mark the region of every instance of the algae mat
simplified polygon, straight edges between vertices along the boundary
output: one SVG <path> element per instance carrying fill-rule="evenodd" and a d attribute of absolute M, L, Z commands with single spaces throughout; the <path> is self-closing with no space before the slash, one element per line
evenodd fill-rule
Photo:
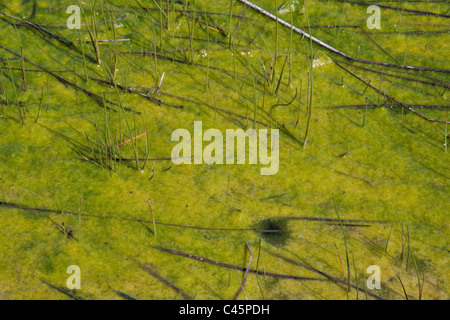
<path fill-rule="evenodd" d="M 421 2 L 393 1 L 379 2 L 380 28 L 371 28 L 377 21 L 367 7 L 378 2 L 270 0 L 252 2 L 265 11 L 261 13 L 240 1 L 137 1 L 108 0 L 88 1 L 1 1 L 0 42 L 0 299 L 303 299 L 448 299 L 449 237 L 448 233 L 449 193 L 448 114 L 450 5 L 445 1 Z M 275 174 L 261 175 L 267 163 L 223 164 L 174 164 L 172 133 L 179 128 L 194 133 L 194 122 L 201 122 L 203 131 L 214 128 L 225 135 L 227 129 L 279 130 L 279 168 Z M 81 29 L 67 27 L 77 21 L 66 10 L 71 4 L 81 8 Z M 70 265 L 80 267 L 80 289 L 71 287 L 71 272 Z M 379 289 L 373 286 L 378 275 L 381 281 Z"/>

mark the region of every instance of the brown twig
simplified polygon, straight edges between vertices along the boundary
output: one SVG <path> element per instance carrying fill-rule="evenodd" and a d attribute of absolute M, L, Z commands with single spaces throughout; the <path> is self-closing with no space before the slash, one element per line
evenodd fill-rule
<path fill-rule="evenodd" d="M 181 295 L 186 299 L 191 300 L 193 300 L 193 297 L 192 297 L 185 292 L 174 285 L 166 279 L 164 278 L 148 267 L 143 265 L 139 265 L 139 267 L 150 274 L 154 277 L 159 280 L 167 286 L 174 290 L 176 292 Z"/>
<path fill-rule="evenodd" d="M 339 171 L 335 169 L 332 170 L 338 173 L 346 176 L 349 177 L 363 181 L 371 185 L 371 186 L 375 191 L 376 189 L 373 184 L 373 183 L 368 180 L 364 178 L 357 177 L 343 172 Z"/>
<path fill-rule="evenodd" d="M 202 257 L 189 254 L 161 247 L 155 246 L 150 245 L 152 248 L 174 254 L 178 255 L 199 261 L 235 270 L 243 271 L 247 271 L 247 268 L 229 264 L 216 261 Z M 290 275 L 280 274 L 265 272 L 253 269 L 248 269 L 248 273 L 259 274 L 263 274 L 268 277 L 272 277 L 286 279 L 301 280 L 320 281 L 320 279 L 314 278 L 305 277 L 301 277 Z"/>
<path fill-rule="evenodd" d="M 43 67 L 21 55 L 5 47 L 0 45 L 0 48 L 2 48 L 18 57 L 22 58 L 29 63 L 39 68 L 46 73 L 52 76 L 62 83 L 62 84 L 70 86 L 81 91 L 90 97 L 95 100 L 100 107 L 105 107 L 103 101 L 105 101 L 111 104 L 115 105 L 115 103 L 105 99 L 102 97 L 79 86 L 62 77 Z M 130 111 L 134 112 L 134 111 L 130 109 L 125 110 Z M 109 109 L 111 108 L 107 107 L 105 108 Z"/>
<path fill-rule="evenodd" d="M 444 123 L 450 123 L 450 122 L 436 119 L 429 118 L 416 111 L 410 107 L 404 104 L 398 100 L 382 91 L 381 90 L 376 88 L 369 83 L 365 81 L 341 65 L 335 60 L 333 59 L 336 65 L 337 65 L 344 70 L 366 85 L 367 86 L 371 88 L 380 94 L 384 95 L 385 99 L 389 99 L 395 102 L 405 108 L 409 110 L 413 113 L 426 120 L 431 122 Z"/>
<path fill-rule="evenodd" d="M 245 294 L 244 287 L 245 283 L 249 272 L 253 257 L 253 255 L 250 247 L 246 241 L 246 245 L 250 254 L 250 257 L 248 265 L 246 271 L 245 269 L 245 274 L 241 285 L 237 293 L 234 298 L 234 300 L 238 300 L 237 299 L 242 291 L 244 291 Z"/>
<path fill-rule="evenodd" d="M 294 264 L 302 267 L 306 269 L 322 275 L 330 280 L 346 285 L 348 284 L 347 281 L 342 280 L 333 276 L 327 274 L 312 267 L 306 265 L 297 261 L 293 260 L 278 254 L 267 249 L 264 249 L 264 250 L 277 257 Z M 379 300 L 384 300 L 383 298 L 377 295 L 370 292 L 367 292 L 367 294 Z M 351 287 L 362 292 L 365 292 L 365 290 L 355 285 L 351 284 Z"/>

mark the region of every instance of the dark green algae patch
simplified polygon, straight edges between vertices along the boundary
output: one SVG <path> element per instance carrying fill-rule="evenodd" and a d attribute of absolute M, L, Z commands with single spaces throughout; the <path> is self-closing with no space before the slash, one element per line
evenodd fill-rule
<path fill-rule="evenodd" d="M 259 221 L 255 229 L 259 232 L 261 236 L 267 243 L 271 245 L 280 247 L 286 245 L 291 236 L 289 231 L 288 224 L 286 219 L 277 219 L 270 218 Z"/>
<path fill-rule="evenodd" d="M 245 268 L 249 262 L 248 242 L 253 254 L 252 270 L 258 268 L 262 275 L 249 274 L 244 288 L 249 299 L 365 299 L 366 267 L 379 264 L 383 289 L 367 291 L 386 299 L 412 299 L 448 299 L 448 267 L 449 157 L 445 150 L 446 124 L 428 121 L 394 103 L 356 77 L 407 105 L 440 106 L 435 108 L 413 108 L 429 119 L 447 120 L 448 72 L 421 71 L 354 63 L 338 65 L 331 59 L 346 60 L 313 44 L 313 62 L 308 40 L 282 26 L 235 0 L 230 21 L 230 1 L 176 2 L 170 4 L 168 31 L 164 13 L 152 2 L 98 1 L 94 12 L 99 40 L 124 39 L 98 44 L 101 63 L 95 62 L 96 55 L 89 38 L 86 25 L 77 30 L 66 29 L 66 4 L 40 0 L 33 15 L 33 1 L 10 1 L 0 6 L 0 11 L 41 26 L 56 38 L 5 15 L 0 27 L 0 75 L 0 299 L 123 299 L 181 299 L 185 297 L 144 269 L 148 268 L 195 299 L 232 299 L 239 287 L 245 273 L 154 248 L 163 248 Z M 448 33 L 442 33 L 449 19 L 442 17 L 408 14 L 383 8 L 381 30 L 366 29 L 366 7 L 338 1 L 294 1 L 290 2 L 260 1 L 256 4 L 290 22 L 308 32 L 308 15 L 312 35 L 355 58 L 393 64 L 448 69 Z M 194 120 L 202 121 L 204 129 L 276 128 L 280 130 L 280 171 L 274 176 L 260 176 L 260 165 L 172 165 L 170 154 L 175 143 L 170 140 L 173 129 L 184 128 L 192 132 Z M 350 283 L 363 289 L 347 291 L 347 286 L 331 281 L 300 280 L 263 276 L 267 273 L 322 279 L 327 277 L 278 256 L 296 261 L 339 279 L 347 280 L 346 254 L 350 262 Z M 81 289 L 74 293 L 66 288 L 67 266 L 78 265 L 81 269 Z M 407 9 L 445 14 L 448 3 L 401 3 Z M 312 84 L 312 113 L 308 143 L 303 147 L 308 118 L 308 86 Z M 92 11 L 85 5 L 86 22 L 91 23 Z M 113 72 L 119 93 L 108 82 Z M 139 135 L 133 142 L 117 145 Z M 62 83 L 55 74 L 73 84 Z M 20 59 L 21 54 L 36 65 Z M 308 65 L 312 63 L 313 82 Z"/>

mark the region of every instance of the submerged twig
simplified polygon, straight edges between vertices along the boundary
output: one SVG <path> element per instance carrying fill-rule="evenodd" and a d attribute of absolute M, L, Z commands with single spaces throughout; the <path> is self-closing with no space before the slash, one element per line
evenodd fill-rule
<path fill-rule="evenodd" d="M 318 270 L 312 267 L 306 265 L 302 263 L 288 258 L 271 251 L 267 249 L 264 249 L 264 250 L 277 257 L 294 264 L 302 267 L 308 270 L 312 271 L 321 275 L 325 277 L 330 280 L 346 285 L 348 284 L 348 282 L 335 277 L 327 274 L 327 273 Z M 379 300 L 384 300 L 383 298 L 373 293 L 369 292 L 367 292 L 367 294 Z M 355 285 L 351 284 L 350 285 L 351 287 L 362 292 L 365 292 L 365 290 Z"/>
<path fill-rule="evenodd" d="M 186 299 L 191 300 L 193 300 L 193 297 L 192 297 L 185 292 L 174 285 L 166 279 L 161 276 L 154 271 L 150 268 L 146 266 L 142 265 L 139 265 L 139 267 L 150 274 L 154 277 L 159 280 L 167 286 L 174 290 L 176 292 L 181 295 Z"/>
<path fill-rule="evenodd" d="M 250 247 L 246 241 L 246 245 L 248 250 L 250 254 L 250 257 L 248 265 L 246 270 L 245 273 L 242 283 L 236 295 L 235 294 L 234 300 L 235 300 L 239 297 L 240 293 L 244 290 L 244 286 L 249 272 L 253 257 L 253 255 Z"/>
<path fill-rule="evenodd" d="M 182 105 L 180 106 L 173 105 L 166 103 L 159 99 L 154 98 L 147 95 L 134 90 L 129 87 L 125 87 L 120 85 L 116 83 L 117 88 L 118 88 L 124 91 L 128 91 L 129 93 L 133 93 L 138 94 L 148 100 L 156 103 L 159 105 L 165 105 L 171 107 L 177 108 L 178 109 L 182 109 L 183 107 Z M 89 78 L 93 80 L 102 83 L 102 84 L 113 85 L 113 82 L 100 79 L 91 77 Z"/>
<path fill-rule="evenodd" d="M 337 61 L 333 59 L 334 63 L 341 68 L 363 83 L 367 86 L 371 88 L 380 94 L 384 95 L 386 102 L 385 100 L 386 103 L 388 99 L 393 101 L 405 108 L 411 111 L 411 112 L 424 119 L 431 122 L 444 123 L 449 123 L 449 121 L 447 121 L 436 119 L 429 118 L 418 112 L 413 109 L 407 105 L 404 104 L 395 98 L 378 89 L 362 79 L 352 72 L 338 63 Z"/>
<path fill-rule="evenodd" d="M 346 176 L 349 177 L 363 181 L 369 184 L 370 184 L 371 188 L 372 187 L 375 191 L 376 189 L 371 181 L 367 180 L 367 179 L 355 176 L 339 171 L 335 169 L 332 170 L 338 173 Z"/>
<path fill-rule="evenodd" d="M 284 232 L 281 230 L 260 230 L 252 228 L 221 228 L 207 227 L 184 225 L 176 224 L 160 222 L 155 220 L 154 223 L 165 226 L 181 228 L 200 230 L 219 231 L 239 231 L 243 232 L 247 231 L 262 232 L 271 233 Z M 17 204 L 0 201 L 0 207 L 4 207 L 14 209 L 29 211 L 33 211 L 45 213 L 51 213 L 60 214 L 64 211 L 59 210 L 44 208 L 38 208 L 19 205 Z M 138 222 L 143 223 L 153 223 L 153 219 L 152 221 L 134 218 L 128 217 L 110 216 L 112 215 L 104 216 L 100 216 L 83 213 L 80 215 L 83 217 L 89 217 L 103 219 L 115 219 Z M 80 213 L 65 210 L 64 213 L 67 214 L 78 216 Z"/>
<path fill-rule="evenodd" d="M 254 4 L 246 0 L 238 0 L 247 5 L 253 9 L 285 26 L 318 44 L 322 47 L 347 59 L 352 61 L 357 62 L 368 64 L 382 65 L 384 66 L 405 69 L 431 71 L 439 72 L 450 73 L 450 69 L 431 68 L 425 67 L 410 66 L 393 64 L 381 62 L 364 60 L 360 59 L 354 58 L 339 50 L 329 45 L 296 27 Z"/>
<path fill-rule="evenodd" d="M 170 253 L 182 256 L 199 261 L 208 263 L 227 268 L 235 270 L 243 271 L 247 271 L 247 268 L 220 262 L 209 259 L 202 257 L 181 252 L 161 247 L 155 246 L 150 246 L 152 248 Z M 261 274 L 269 277 L 282 278 L 284 279 L 303 280 L 320 281 L 321 279 L 305 277 L 301 277 L 290 275 L 280 274 L 265 272 L 253 269 L 248 269 L 249 273 L 257 274 Z"/>
<path fill-rule="evenodd" d="M 29 63 L 39 68 L 46 73 L 52 76 L 65 85 L 68 85 L 76 89 L 80 90 L 91 98 L 95 100 L 99 106 L 103 108 L 104 106 L 104 101 L 108 102 L 110 104 L 115 105 L 115 103 L 105 99 L 102 97 L 79 86 L 62 77 L 43 67 L 21 55 L 1 45 L 0 46 L 0 47 L 18 57 L 22 58 Z M 134 110 L 128 109 L 125 110 L 132 111 Z M 107 107 L 105 108 L 109 109 L 111 108 Z"/>

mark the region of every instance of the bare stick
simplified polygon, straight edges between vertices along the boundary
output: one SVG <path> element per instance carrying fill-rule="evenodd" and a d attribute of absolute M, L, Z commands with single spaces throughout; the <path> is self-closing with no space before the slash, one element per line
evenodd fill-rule
<path fill-rule="evenodd" d="M 420 15 L 431 16 L 441 17 L 446 18 L 450 18 L 450 15 L 436 13 L 423 11 L 408 9 L 383 5 L 377 4 L 380 8 L 383 8 L 397 11 L 408 12 Z M 373 3 L 367 2 L 354 1 L 346 0 L 336 0 L 334 1 L 350 3 L 365 6 L 369 6 Z"/>
<path fill-rule="evenodd" d="M 428 121 L 433 122 L 444 123 L 448 123 L 448 121 L 446 121 L 435 119 L 429 118 L 414 110 L 410 107 L 404 104 L 398 100 L 393 97 L 386 94 L 385 92 L 378 89 L 368 83 L 341 65 L 335 60 L 333 59 L 334 63 L 341 68 L 366 85 L 379 93 L 384 95 L 387 103 L 387 99 L 389 99 L 401 105 L 402 107 L 407 109 L 418 116 Z"/>
<path fill-rule="evenodd" d="M 244 289 L 244 287 L 250 268 L 252 262 L 253 256 L 251 249 L 247 242 L 246 241 L 246 245 L 250 254 L 250 257 L 248 265 L 246 270 L 245 273 L 242 283 L 237 293 L 234 298 L 234 300 L 238 300 L 237 299 L 240 294 Z"/>
<path fill-rule="evenodd" d="M 151 246 L 149 247 L 159 250 L 178 255 L 182 256 L 199 261 L 204 262 L 231 269 L 236 270 L 245 271 L 246 268 L 216 261 L 202 257 L 189 254 L 161 247 L 149 245 Z M 260 274 L 264 274 L 264 276 L 271 277 L 286 279 L 303 280 L 320 281 L 321 279 L 316 278 L 302 277 L 290 275 L 271 273 L 263 271 L 252 269 L 248 269 L 248 273 Z"/>
<path fill-rule="evenodd" d="M 17 53 L 5 47 L 0 45 L 0 47 L 16 56 L 41 69 L 41 70 L 57 79 L 60 82 L 65 85 L 71 86 L 76 89 L 80 90 L 87 95 L 96 101 L 99 106 L 102 107 L 104 106 L 103 100 L 100 96 L 81 87 L 71 82 L 64 78 L 63 78 L 49 70 L 28 59 L 20 54 Z M 114 103 L 108 100 L 104 100 L 110 104 L 114 104 Z M 125 109 L 128 111 L 133 111 L 130 109 Z"/>
<path fill-rule="evenodd" d="M 336 53 L 349 59 L 353 59 L 351 57 L 344 53 L 336 49 L 316 38 L 312 36 L 298 28 L 294 26 L 265 10 L 254 4 L 246 0 L 238 0 L 241 2 L 247 5 L 253 9 L 287 27 L 313 41 L 323 47 L 326 48 L 331 51 Z"/>
<path fill-rule="evenodd" d="M 182 228 L 198 230 L 221 231 L 232 231 L 247 232 L 252 231 L 256 232 L 273 233 L 284 232 L 281 230 L 260 230 L 252 228 L 220 228 L 206 227 L 185 225 L 175 224 L 160 222 L 155 220 L 154 223 L 165 226 Z M 10 208 L 15 209 L 27 211 L 34 211 L 44 213 L 52 213 L 59 214 L 63 212 L 61 210 L 57 210 L 45 208 L 39 208 L 24 206 L 17 204 L 0 201 L 0 207 Z M 81 216 L 102 219 L 117 219 L 127 221 L 131 221 L 143 223 L 153 223 L 153 221 L 139 219 L 128 217 L 113 216 L 111 215 L 105 216 L 101 216 L 82 213 Z M 69 214 L 75 216 L 79 214 L 79 213 L 68 211 L 64 211 L 65 214 Z M 135 160 L 133 159 L 121 159 L 124 160 Z"/>
<path fill-rule="evenodd" d="M 352 61 L 369 64 L 381 65 L 385 66 L 405 69 L 416 70 L 430 71 L 450 73 L 450 69 L 440 69 L 424 67 L 410 66 L 406 66 L 387 63 L 372 61 L 365 60 L 353 58 L 341 51 L 329 45 L 298 28 L 283 20 L 267 11 L 252 3 L 246 0 L 238 0 L 241 2 L 264 15 L 285 26 L 316 43 L 322 47 L 328 50 L 346 58 Z"/>
<path fill-rule="evenodd" d="M 164 283 L 166 285 L 171 288 L 176 292 L 182 295 L 185 299 L 192 300 L 193 300 L 193 298 L 182 290 L 177 287 L 170 282 L 166 279 L 162 277 L 158 274 L 152 270 L 148 267 L 140 265 L 140 268 L 147 272 L 157 279 Z"/>
<path fill-rule="evenodd" d="M 363 181 L 371 185 L 371 186 L 375 191 L 376 189 L 373 184 L 373 183 L 366 179 L 358 177 L 342 172 L 335 169 L 332 170 L 340 174 L 356 179 Z"/>
<path fill-rule="evenodd" d="M 346 285 L 347 285 L 347 281 L 342 280 L 333 276 L 327 274 L 319 270 L 312 267 L 306 265 L 302 263 L 288 258 L 271 251 L 267 249 L 264 250 L 266 251 L 273 255 L 286 261 L 302 267 L 309 270 L 322 275 L 330 280 Z M 370 292 L 367 292 L 367 294 L 378 300 L 384 300 L 383 298 L 377 295 Z M 364 289 L 352 284 L 350 284 L 353 288 L 362 292 L 364 292 Z"/>

